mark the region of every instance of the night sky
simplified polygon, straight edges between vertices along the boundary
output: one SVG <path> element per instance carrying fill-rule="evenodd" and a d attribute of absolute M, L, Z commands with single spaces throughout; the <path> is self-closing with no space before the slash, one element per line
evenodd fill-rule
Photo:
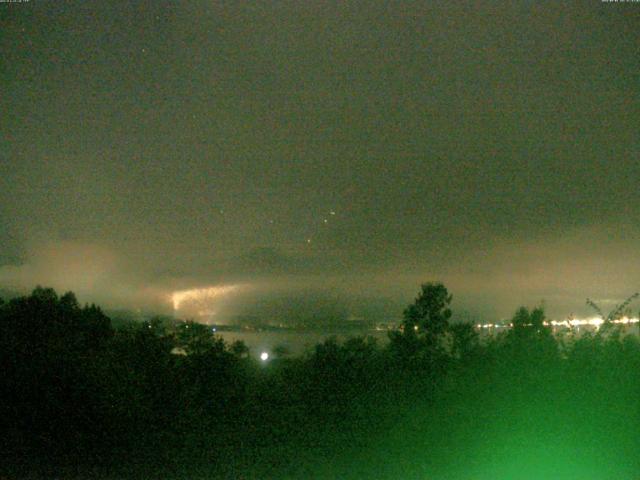
<path fill-rule="evenodd" d="M 538 1 L 501 2 L 151 1 L 33 1 L 0 5 L 0 289 L 32 289 L 37 283 L 76 291 L 82 301 L 98 301 L 110 307 L 169 309 L 168 295 L 175 290 L 211 286 L 240 286 L 220 295 L 229 299 L 228 316 L 270 297 L 316 299 L 330 306 L 343 302 L 348 313 L 359 316 L 374 304 L 385 314 L 400 313 L 425 280 L 442 280 L 454 295 L 454 309 L 485 319 L 508 316 L 521 304 L 534 305 L 543 300 L 552 317 L 588 311 L 587 296 L 609 306 L 640 289 L 640 3 Z"/>

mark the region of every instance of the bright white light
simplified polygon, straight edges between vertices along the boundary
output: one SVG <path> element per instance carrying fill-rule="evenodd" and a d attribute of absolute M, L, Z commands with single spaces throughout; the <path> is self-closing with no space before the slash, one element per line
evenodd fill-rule
<path fill-rule="evenodd" d="M 199 304 L 207 303 L 209 301 L 225 295 L 238 289 L 239 285 L 223 285 L 221 286 L 216 286 L 178 291 L 173 292 L 171 295 L 171 299 L 174 310 L 180 309 L 181 305 L 185 303 L 192 302 Z"/>
<path fill-rule="evenodd" d="M 604 322 L 604 320 L 600 318 L 593 318 L 588 320 L 588 324 L 591 325 L 596 326 L 594 327 L 599 328 Z"/>
<path fill-rule="evenodd" d="M 543 321 L 544 326 L 563 327 L 572 326 L 570 327 L 591 326 L 596 328 L 594 329 L 599 329 L 605 322 L 602 318 L 596 317 L 589 318 L 579 319 L 573 318 L 559 321 L 557 320 Z M 630 318 L 625 316 L 610 322 L 614 324 L 621 324 L 626 325 L 640 323 L 640 318 Z M 477 325 L 478 328 L 494 328 L 503 327 L 503 325 L 486 323 Z M 513 327 L 513 325 L 509 323 L 508 327 Z"/>
<path fill-rule="evenodd" d="M 266 352 L 262 352 L 260 356 L 260 359 L 263 361 L 267 361 L 269 358 L 269 354 Z"/>

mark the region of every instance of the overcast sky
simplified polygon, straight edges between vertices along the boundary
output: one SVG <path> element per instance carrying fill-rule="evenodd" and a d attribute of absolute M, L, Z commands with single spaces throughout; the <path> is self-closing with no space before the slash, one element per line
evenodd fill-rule
<path fill-rule="evenodd" d="M 401 306 L 412 300 L 423 281 L 442 280 L 454 295 L 454 307 L 487 317 L 510 315 L 520 304 L 537 305 L 543 298 L 552 316 L 585 311 L 585 297 L 616 302 L 640 289 L 640 4 L 542 1 L 496 2 L 154 1 L 34 1 L 0 5 L 0 288 L 31 288 L 38 283 L 79 292 L 82 301 L 97 300 L 113 306 L 154 305 L 174 289 L 232 284 L 246 286 L 243 302 L 277 290 L 279 296 L 314 291 L 352 298 L 383 297 Z"/>

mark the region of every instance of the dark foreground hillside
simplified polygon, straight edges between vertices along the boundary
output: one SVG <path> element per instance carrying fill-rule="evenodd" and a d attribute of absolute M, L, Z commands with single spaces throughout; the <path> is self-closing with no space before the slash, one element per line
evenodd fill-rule
<path fill-rule="evenodd" d="M 0 360 L 3 370 L 0 391 L 0 475 L 6 478 L 325 479 L 599 479 L 635 479 L 640 468 L 640 345 L 635 337 L 624 337 L 611 328 L 603 328 L 598 335 L 556 338 L 541 324 L 542 310 L 518 310 L 512 331 L 482 344 L 470 325 L 448 325 L 450 297 L 442 285 L 425 285 L 416 302 L 405 311 L 404 331 L 396 332 L 384 349 L 367 338 L 355 338 L 341 344 L 331 340 L 318 345 L 311 354 L 297 358 L 280 357 L 259 365 L 241 344 L 228 345 L 199 324 L 186 323 L 168 332 L 159 321 L 113 330 L 109 319 L 96 306 L 81 307 L 71 293 L 59 297 L 50 289 L 36 289 L 32 295 L 0 304 Z M 188 355 L 170 353 L 178 346 Z"/>

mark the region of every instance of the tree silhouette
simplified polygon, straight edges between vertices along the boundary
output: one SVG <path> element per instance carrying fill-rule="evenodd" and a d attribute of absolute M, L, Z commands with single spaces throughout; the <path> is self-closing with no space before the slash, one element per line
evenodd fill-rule
<path fill-rule="evenodd" d="M 452 315 L 452 311 L 449 307 L 453 296 L 449 294 L 445 286 L 440 283 L 427 283 L 422 285 L 420 293 L 413 303 L 404 310 L 403 315 L 404 319 L 403 324 L 405 334 L 414 335 L 424 338 L 428 345 L 435 345 L 447 330 L 448 326 L 448 322 Z"/>
<path fill-rule="evenodd" d="M 249 353 L 249 349 L 245 342 L 241 340 L 236 340 L 231 344 L 229 348 L 232 354 L 239 358 L 243 358 L 247 357 Z"/>
<path fill-rule="evenodd" d="M 606 315 L 604 314 L 602 310 L 595 302 L 588 298 L 585 303 L 595 310 L 599 317 L 606 323 L 613 322 L 611 321 L 617 320 L 624 316 L 628 307 L 640 294 L 637 292 L 632 295 L 628 297 L 625 301 L 618 305 L 613 309 Z"/>
<path fill-rule="evenodd" d="M 544 324 L 546 318 L 543 307 L 537 307 L 530 311 L 527 307 L 521 306 L 516 311 L 511 321 L 512 325 L 512 332 L 517 336 L 538 336 L 550 334 L 550 328 Z"/>
<path fill-rule="evenodd" d="M 176 338 L 177 346 L 183 349 L 188 354 L 201 354 L 211 350 L 222 351 L 226 348 L 223 339 L 213 334 L 211 327 L 192 321 L 187 321 L 177 327 L 176 334 Z"/>
<path fill-rule="evenodd" d="M 389 333 L 391 351 L 404 362 L 413 362 L 418 358 L 431 361 L 437 356 L 441 356 L 446 353 L 445 338 L 452 312 L 449 306 L 453 298 L 442 283 L 426 283 L 421 286 L 421 290 L 415 301 L 404 310 L 401 331 L 396 331 Z"/>
<path fill-rule="evenodd" d="M 451 353 L 456 358 L 463 359 L 474 353 L 479 347 L 479 335 L 475 328 L 474 324 L 466 322 L 464 323 L 457 323 L 450 326 L 449 330 L 451 334 Z"/>

